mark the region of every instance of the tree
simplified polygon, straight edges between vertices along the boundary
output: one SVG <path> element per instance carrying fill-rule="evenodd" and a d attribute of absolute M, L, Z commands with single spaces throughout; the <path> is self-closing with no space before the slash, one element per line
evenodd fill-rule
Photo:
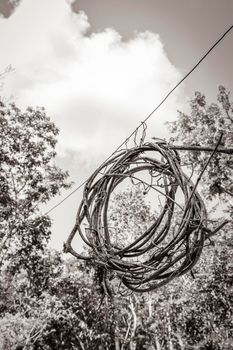
<path fill-rule="evenodd" d="M 119 245 L 125 246 L 130 243 L 141 235 L 150 225 L 153 221 L 155 215 L 152 211 L 151 207 L 149 203 L 145 201 L 145 196 L 143 193 L 143 189 L 139 185 L 132 188 L 128 188 L 124 191 L 115 194 L 113 198 L 112 204 L 110 209 L 109 218 L 111 231 L 113 242 L 115 241 Z"/>
<path fill-rule="evenodd" d="M 13 68 L 11 65 L 9 65 L 1 72 L 0 73 L 0 92 L 3 89 L 5 81 L 6 76 L 15 70 Z"/>
<path fill-rule="evenodd" d="M 37 271 L 40 265 L 41 257 L 50 237 L 51 219 L 45 215 L 41 215 L 39 208 L 40 204 L 48 202 L 54 196 L 60 193 L 61 189 L 67 188 L 71 185 L 67 182 L 68 173 L 63 171 L 54 165 L 56 138 L 58 134 L 58 129 L 46 114 L 43 108 L 38 108 L 34 109 L 29 106 L 24 113 L 13 103 L 7 104 L 0 101 L 0 266 L 1 270 L 7 270 L 12 276 L 21 269 L 25 269 L 30 279 L 31 283 L 35 282 Z"/>
<path fill-rule="evenodd" d="M 231 296 L 232 286 L 231 262 L 232 258 L 232 223 L 229 223 L 218 235 L 213 237 L 213 241 L 209 242 L 211 245 L 205 249 L 200 263 L 194 270 L 195 279 L 189 299 L 189 306 L 185 308 L 181 314 L 184 314 L 183 323 L 183 333 L 187 343 L 192 346 L 197 346 L 201 349 L 230 349 L 233 337 L 232 311 L 232 300 Z M 184 144 L 191 145 L 205 146 L 207 145 L 214 146 L 217 142 L 221 134 L 223 134 L 221 146 L 227 148 L 232 146 L 233 136 L 233 105 L 230 101 L 229 94 L 223 86 L 219 86 L 217 102 L 207 105 L 205 97 L 202 93 L 196 92 L 194 97 L 190 103 L 191 111 L 190 115 L 180 112 L 176 121 L 170 124 L 170 130 L 173 134 L 174 140 Z M 218 153 L 214 157 L 208 166 L 202 179 L 202 184 L 204 188 L 204 195 L 211 200 L 215 198 L 223 199 L 227 206 L 228 214 L 233 217 L 233 207 L 231 203 L 233 194 L 233 161 L 232 156 Z M 197 175 L 202 169 L 209 156 L 209 153 L 199 152 L 191 152 L 189 151 L 181 154 L 188 167 L 190 165 Z"/>
<path fill-rule="evenodd" d="M 226 91 L 226 87 L 220 86 L 217 97 L 217 103 L 212 103 L 208 105 L 204 93 L 196 92 L 194 97 L 190 103 L 191 110 L 190 114 L 178 112 L 178 117 L 176 121 L 169 123 L 170 130 L 175 141 L 178 141 L 185 145 L 190 145 L 207 146 L 205 145 L 215 146 L 222 132 L 223 136 L 221 143 L 221 147 L 231 147 L 233 143 L 233 104 L 230 100 L 230 93 Z M 220 198 L 229 203 L 229 199 L 233 197 L 233 159 L 230 155 L 217 153 L 210 163 L 202 178 L 202 182 L 208 199 L 216 198 Z M 199 152 L 193 152 L 189 151 L 185 153 L 186 164 L 191 164 L 196 173 L 200 172 L 209 156 L 209 153 Z M 229 204 L 229 209 L 232 209 Z"/>
<path fill-rule="evenodd" d="M 156 214 L 152 209 L 149 202 L 145 200 L 145 194 L 144 189 L 139 184 L 132 187 L 128 187 L 125 191 L 118 192 L 113 196 L 109 216 L 109 226 L 111 229 L 111 236 L 112 242 L 123 248 L 140 236 L 152 223 Z M 146 330 L 143 325 L 147 325 L 148 313 L 148 309 L 150 309 L 150 295 L 144 297 L 137 294 L 132 295 L 118 284 L 114 288 L 120 292 L 120 295 L 111 300 L 117 317 L 115 321 L 117 330 L 115 338 L 117 346 L 116 349 L 146 349 L 150 345 L 151 335 L 150 329 Z"/>

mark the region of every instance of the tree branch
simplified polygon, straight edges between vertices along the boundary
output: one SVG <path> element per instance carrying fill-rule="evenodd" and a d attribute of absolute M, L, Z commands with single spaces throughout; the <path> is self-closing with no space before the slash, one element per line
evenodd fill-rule
<path fill-rule="evenodd" d="M 213 152 L 215 149 L 215 147 L 196 146 L 188 145 L 170 145 L 169 147 L 170 149 L 179 150 L 196 151 Z M 224 148 L 220 147 L 214 152 L 218 153 L 233 154 L 233 148 Z"/>

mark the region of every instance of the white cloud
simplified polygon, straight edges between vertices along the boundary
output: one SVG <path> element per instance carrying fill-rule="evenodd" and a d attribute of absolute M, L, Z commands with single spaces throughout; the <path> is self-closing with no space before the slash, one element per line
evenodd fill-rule
<path fill-rule="evenodd" d="M 22 0 L 14 14 L 8 19 L 0 18 L 0 72 L 11 63 L 16 72 L 8 77 L 4 92 L 7 95 L 13 95 L 19 105 L 25 107 L 29 105 L 44 106 L 61 131 L 59 141 L 60 163 L 70 170 L 77 185 L 89 176 L 101 159 L 107 157 L 150 112 L 180 77 L 178 70 L 173 66 L 167 57 L 163 45 L 159 36 L 150 32 L 140 33 L 126 43 L 115 30 L 111 29 L 89 35 L 88 31 L 90 26 L 87 16 L 83 13 L 72 13 L 69 3 L 64 0 Z M 60 247 L 72 225 L 78 199 L 74 196 L 53 212 L 54 222 L 53 246 Z M 174 93 L 159 112 L 153 116 L 148 125 L 148 136 L 164 137 L 167 131 L 163 125 L 165 120 L 175 118 L 183 93 L 180 89 Z M 92 159 L 90 164 L 86 159 Z M 64 209 L 67 215 L 64 219 Z"/>
<path fill-rule="evenodd" d="M 0 68 L 12 63 L 16 70 L 9 80 L 5 91 L 14 95 L 17 101 L 21 106 L 32 105 L 44 105 L 61 130 L 59 150 L 70 150 L 91 153 L 91 148 L 95 154 L 105 154 L 107 150 L 111 150 L 121 142 L 155 106 L 180 77 L 178 70 L 173 66 L 167 57 L 159 36 L 150 32 L 140 33 L 126 43 L 114 29 L 108 29 L 99 33 L 94 33 L 88 36 L 87 32 L 90 26 L 87 16 L 83 13 L 76 14 L 72 12 L 69 4 L 63 0 L 23 0 L 17 10 L 9 19 L 0 19 L 0 45 L 1 49 Z M 174 117 L 181 94 L 176 92 L 163 109 L 154 117 L 151 134 L 157 136 L 165 135 L 162 125 L 165 118 Z"/>

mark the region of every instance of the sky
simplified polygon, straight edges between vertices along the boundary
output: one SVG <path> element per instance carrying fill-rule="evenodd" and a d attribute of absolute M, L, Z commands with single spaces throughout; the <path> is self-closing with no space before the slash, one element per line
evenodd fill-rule
<path fill-rule="evenodd" d="M 7 76 L 2 93 L 6 99 L 12 98 L 22 109 L 28 106 L 44 106 L 48 114 L 60 129 L 56 163 L 65 170 L 69 170 L 71 179 L 77 186 L 90 176 L 100 164 L 140 123 L 151 112 L 164 96 L 198 60 L 217 39 L 232 25 L 233 1 L 229 0 L 144 0 L 74 0 L 23 0 L 19 1 L 0 0 L 0 73 L 10 64 L 14 68 L 14 72 Z M 231 32 L 208 57 L 206 61 L 175 91 L 163 106 L 150 120 L 148 124 L 147 141 L 153 136 L 167 138 L 168 132 L 164 121 L 176 120 L 177 110 L 188 110 L 189 101 L 196 90 L 204 92 L 211 103 L 215 98 L 218 85 L 225 85 L 227 89 L 233 91 L 233 36 Z M 61 250 L 75 219 L 75 215 L 81 196 L 80 190 L 51 213 L 53 227 L 51 246 Z M 52 201 L 42 210 L 47 210 L 68 194 L 67 192 Z"/>

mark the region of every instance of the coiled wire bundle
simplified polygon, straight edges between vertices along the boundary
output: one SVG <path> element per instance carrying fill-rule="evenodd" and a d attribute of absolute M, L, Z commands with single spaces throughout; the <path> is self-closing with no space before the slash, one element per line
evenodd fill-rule
<path fill-rule="evenodd" d="M 128 288 L 137 292 L 145 292 L 153 290 L 166 284 L 176 277 L 184 274 L 193 268 L 199 258 L 205 242 L 207 230 L 205 226 L 207 217 L 206 208 L 193 183 L 182 170 L 179 156 L 176 150 L 172 149 L 165 143 L 149 143 L 129 149 L 122 150 L 112 156 L 99 168 L 93 174 L 86 182 L 81 203 L 78 210 L 75 225 L 65 245 L 65 250 L 80 259 L 86 260 L 107 273 L 103 274 L 109 278 L 116 277 Z M 155 217 L 151 225 L 131 242 L 122 247 L 112 236 L 111 228 L 109 228 L 108 213 L 111 194 L 125 179 L 137 180 L 149 188 L 152 188 L 163 195 L 165 199 L 160 214 Z M 78 253 L 72 248 L 71 243 L 77 233 L 90 249 L 87 256 Z M 147 183 L 140 174 L 145 173 L 149 174 L 151 181 Z M 176 202 L 177 193 L 183 196 L 182 206 Z M 178 221 L 175 207 L 179 207 L 180 212 Z"/>

